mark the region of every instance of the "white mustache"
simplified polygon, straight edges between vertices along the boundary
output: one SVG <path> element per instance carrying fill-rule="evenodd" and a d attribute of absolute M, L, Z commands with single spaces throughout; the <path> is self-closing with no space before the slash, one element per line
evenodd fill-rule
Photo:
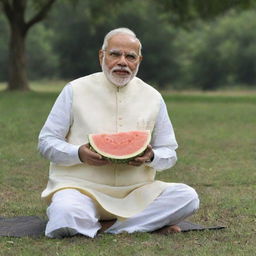
<path fill-rule="evenodd" d="M 132 73 L 130 69 L 127 67 L 115 67 L 113 68 L 112 68 L 111 72 L 118 71 L 127 71 L 130 75 Z"/>

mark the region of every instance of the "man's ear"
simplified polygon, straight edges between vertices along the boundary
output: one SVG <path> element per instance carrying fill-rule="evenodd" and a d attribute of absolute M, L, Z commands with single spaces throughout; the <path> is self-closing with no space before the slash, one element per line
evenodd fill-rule
<path fill-rule="evenodd" d="M 139 62 L 140 64 L 143 59 L 143 56 L 141 56 L 143 55 L 139 56 Z"/>
<path fill-rule="evenodd" d="M 98 53 L 99 58 L 99 62 L 101 66 L 102 65 L 104 53 L 102 49 L 100 50 L 99 51 L 99 55 Z"/>

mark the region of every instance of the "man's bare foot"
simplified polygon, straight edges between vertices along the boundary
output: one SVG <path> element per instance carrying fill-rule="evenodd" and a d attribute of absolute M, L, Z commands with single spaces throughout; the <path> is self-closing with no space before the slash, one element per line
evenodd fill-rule
<path fill-rule="evenodd" d="M 160 234 L 163 235 L 167 235 L 173 233 L 177 233 L 181 232 L 181 228 L 180 227 L 176 225 L 171 225 L 173 226 L 165 226 L 153 232 L 154 233 Z"/>
<path fill-rule="evenodd" d="M 116 220 L 104 220 L 100 221 L 101 226 L 102 226 L 100 230 L 99 229 L 99 233 L 102 233 L 115 223 Z"/>

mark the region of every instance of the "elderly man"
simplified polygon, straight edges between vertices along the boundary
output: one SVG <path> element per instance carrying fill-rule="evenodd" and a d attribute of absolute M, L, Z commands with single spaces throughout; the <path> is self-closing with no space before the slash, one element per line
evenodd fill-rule
<path fill-rule="evenodd" d="M 194 189 L 184 184 L 163 182 L 154 179 L 156 172 L 172 167 L 177 160 L 175 151 L 177 144 L 172 126 L 168 116 L 166 106 L 159 92 L 135 76 L 142 59 L 140 42 L 132 31 L 126 28 L 119 28 L 109 32 L 105 37 L 102 48 L 99 52 L 99 59 L 103 72 L 92 74 L 75 80 L 67 84 L 57 99 L 39 136 L 39 152 L 50 161 L 49 181 L 41 196 L 49 201 L 47 213 L 49 219 L 45 233 L 48 237 L 57 238 L 79 234 L 94 238 L 101 227 L 100 220 L 116 220 L 104 232 L 116 234 L 123 232 L 150 232 L 168 226 L 167 230 L 180 231 L 176 224 L 192 214 L 198 209 L 199 203 L 198 196 Z M 113 133 L 132 130 L 150 130 L 152 135 L 151 143 L 143 155 L 126 164 L 113 164 L 98 154 L 89 149 L 87 135 L 93 133 Z"/>

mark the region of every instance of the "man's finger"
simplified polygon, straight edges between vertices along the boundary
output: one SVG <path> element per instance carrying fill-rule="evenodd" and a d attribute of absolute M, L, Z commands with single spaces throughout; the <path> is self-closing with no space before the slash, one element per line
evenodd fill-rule
<path fill-rule="evenodd" d="M 145 161 L 151 158 L 151 154 L 150 153 L 146 153 L 148 154 L 143 154 L 145 155 L 137 157 L 133 160 L 138 161 Z"/>
<path fill-rule="evenodd" d="M 86 153 L 88 157 L 88 158 L 97 159 L 102 159 L 102 156 L 99 154 L 91 150 L 89 144 L 86 144 L 85 147 Z"/>
<path fill-rule="evenodd" d="M 152 146 L 150 145 L 148 145 L 147 148 L 142 156 L 137 157 L 133 160 L 144 163 L 145 162 L 150 161 L 154 154 L 152 148 Z"/>

